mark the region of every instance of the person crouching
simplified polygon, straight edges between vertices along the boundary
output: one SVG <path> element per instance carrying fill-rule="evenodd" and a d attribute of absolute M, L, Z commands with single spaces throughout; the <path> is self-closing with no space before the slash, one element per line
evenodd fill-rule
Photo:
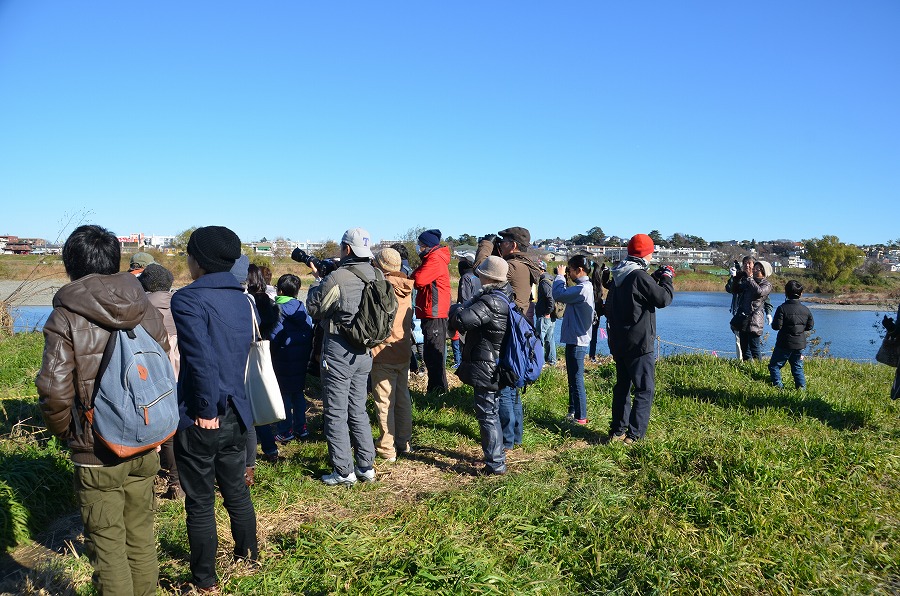
<path fill-rule="evenodd" d="M 485 465 L 480 473 L 501 475 L 506 473 L 506 459 L 503 447 L 503 438 L 499 414 L 499 403 L 500 377 L 497 363 L 499 358 L 501 345 L 508 326 L 509 304 L 508 300 L 512 300 L 512 289 L 507 280 L 509 264 L 498 256 L 489 256 L 474 270 L 482 284 L 482 293 L 461 304 L 451 306 L 449 328 L 465 333 L 466 340 L 463 347 L 462 363 L 455 372 L 461 381 L 473 387 L 475 415 L 478 420 Z"/>

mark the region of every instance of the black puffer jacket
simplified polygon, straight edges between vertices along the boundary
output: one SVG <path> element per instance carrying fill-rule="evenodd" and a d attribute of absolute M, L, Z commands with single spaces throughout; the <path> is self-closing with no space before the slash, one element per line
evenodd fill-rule
<path fill-rule="evenodd" d="M 807 343 L 807 332 L 812 330 L 814 326 L 814 321 L 811 311 L 797 299 L 789 299 L 777 308 L 772 323 L 772 328 L 778 331 L 776 342 L 777 347 L 789 350 L 803 350 Z"/>
<path fill-rule="evenodd" d="M 462 304 L 452 305 L 448 324 L 451 329 L 466 333 L 461 366 L 455 371 L 461 381 L 471 386 L 496 392 L 500 387 L 497 366 L 501 344 L 507 329 L 509 309 L 508 303 L 497 293 L 502 292 L 511 301 L 513 293 L 509 283 L 484 285 L 483 293 Z"/>

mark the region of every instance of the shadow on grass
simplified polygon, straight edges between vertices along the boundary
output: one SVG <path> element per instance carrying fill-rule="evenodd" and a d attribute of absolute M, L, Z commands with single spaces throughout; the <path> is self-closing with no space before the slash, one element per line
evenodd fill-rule
<path fill-rule="evenodd" d="M 695 400 L 716 405 L 725 408 L 743 408 L 749 410 L 765 408 L 777 408 L 783 410 L 793 416 L 810 416 L 837 430 L 857 430 L 865 425 L 865 416 L 856 410 L 845 411 L 836 409 L 829 403 L 818 397 L 812 397 L 805 393 L 786 390 L 773 395 L 757 395 L 749 396 L 727 391 L 712 389 L 689 389 L 672 386 L 671 391 L 674 396 Z"/>

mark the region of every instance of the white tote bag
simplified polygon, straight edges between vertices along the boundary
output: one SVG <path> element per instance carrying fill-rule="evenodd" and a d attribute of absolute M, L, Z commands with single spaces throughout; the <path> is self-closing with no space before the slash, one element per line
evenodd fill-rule
<path fill-rule="evenodd" d="M 260 426 L 284 420 L 286 416 L 282 395 L 272 365 L 269 340 L 262 339 L 258 325 L 254 308 L 251 302 L 251 317 L 253 325 L 253 340 L 251 344 L 245 371 L 245 392 L 251 404 L 254 426 Z"/>

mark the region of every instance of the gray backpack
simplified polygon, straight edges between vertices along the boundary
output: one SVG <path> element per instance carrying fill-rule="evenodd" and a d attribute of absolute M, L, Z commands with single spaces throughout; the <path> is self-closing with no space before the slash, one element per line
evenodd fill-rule
<path fill-rule="evenodd" d="M 151 450 L 164 442 L 175 433 L 179 417 L 174 371 L 168 356 L 160 345 L 141 325 L 133 329 L 111 331 L 96 377 L 91 407 L 84 412 L 86 418 L 92 425 L 95 437 L 120 458 L 128 458 Z"/>
<path fill-rule="evenodd" d="M 391 334 L 394 320 L 398 308 L 398 304 L 393 287 L 384 277 L 380 271 L 376 270 L 376 277 L 374 281 L 369 281 L 353 267 L 347 268 L 364 283 L 358 310 L 349 324 L 339 325 L 340 332 L 353 344 L 360 348 L 372 348 L 384 342 Z"/>

